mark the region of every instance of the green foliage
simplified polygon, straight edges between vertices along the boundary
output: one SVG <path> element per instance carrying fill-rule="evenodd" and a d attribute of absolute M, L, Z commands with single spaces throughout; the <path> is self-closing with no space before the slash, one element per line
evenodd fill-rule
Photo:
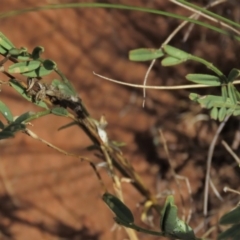
<path fill-rule="evenodd" d="M 191 227 L 185 223 L 185 222 L 178 218 L 177 213 L 178 209 L 176 205 L 174 205 L 174 197 L 170 195 L 171 196 L 168 196 L 165 202 L 165 204 L 161 212 L 161 227 L 162 231 L 166 233 L 167 236 L 180 239 L 192 240 L 196 239 L 195 235 Z"/>
<path fill-rule="evenodd" d="M 219 223 L 223 225 L 232 224 L 233 224 L 230 228 L 223 232 L 218 236 L 218 240 L 239 240 L 240 238 L 240 205 L 233 210 L 227 213 L 220 219 Z"/>
<path fill-rule="evenodd" d="M 149 49 L 143 48 L 141 49 L 136 49 L 129 52 L 129 59 L 132 61 L 147 61 L 151 60 L 156 59 L 163 56 L 164 54 L 162 50 L 160 49 Z"/>
<path fill-rule="evenodd" d="M 32 102 L 38 106 L 43 108 L 48 109 L 48 107 L 45 102 L 41 101 L 32 101 L 32 100 L 31 96 L 28 95 L 26 91 L 26 88 L 23 87 L 20 82 L 19 82 L 15 79 L 10 79 L 9 81 L 10 87 L 11 85 L 14 89 L 15 90 L 24 98 L 28 101 Z"/>
<path fill-rule="evenodd" d="M 204 108 L 210 109 L 210 114 L 211 118 L 216 120 L 223 121 L 225 117 L 230 115 L 239 116 L 240 114 L 240 94 L 233 84 L 233 82 L 240 74 L 240 70 L 234 68 L 230 72 L 227 77 L 218 69 L 210 63 L 205 60 L 198 57 L 192 55 L 174 47 L 167 45 L 162 47 L 164 55 L 159 55 L 158 59 L 159 58 L 163 57 L 163 60 L 161 62 L 163 66 L 173 66 L 189 60 L 198 62 L 203 64 L 214 72 L 217 75 L 201 74 L 187 74 L 186 79 L 192 82 L 209 86 L 221 86 L 222 96 L 211 95 L 201 96 L 194 93 L 190 93 L 189 98 L 194 101 L 199 103 Z M 143 49 L 138 49 L 130 51 L 130 59 L 136 59 L 132 56 L 138 52 L 144 52 Z M 150 50 L 152 51 L 148 51 L 148 59 L 156 59 L 155 50 Z"/>
<path fill-rule="evenodd" d="M 1 101 L 0 102 L 0 111 L 1 113 L 5 118 L 8 122 L 12 122 L 13 120 L 13 116 L 9 108 Z"/>
<path fill-rule="evenodd" d="M 220 77 L 214 75 L 204 74 L 188 74 L 187 76 L 186 74 L 186 79 L 195 83 L 202 84 L 210 86 L 221 86 L 221 81 Z"/>
<path fill-rule="evenodd" d="M 108 193 L 106 193 L 102 196 L 103 200 L 113 212 L 116 215 L 114 219 L 117 223 L 126 227 L 130 228 L 146 233 L 153 235 L 169 237 L 184 240 L 199 240 L 195 235 L 191 227 L 182 220 L 178 218 L 177 213 L 178 209 L 174 203 L 174 197 L 170 195 L 166 198 L 165 204 L 161 212 L 161 225 L 160 225 L 162 232 L 157 232 L 142 228 L 134 224 L 134 218 L 132 213 L 128 207 L 121 201 L 113 195 Z"/>
<path fill-rule="evenodd" d="M 31 116 L 35 114 L 31 112 L 29 112 L 23 113 L 23 114 L 15 118 L 15 121 L 11 112 L 4 103 L 0 101 L 0 111 L 6 119 L 8 121 L 7 124 L 0 122 L 0 129 L 1 127 L 0 136 L 0 140 L 3 139 L 9 138 L 14 136 L 16 132 L 21 131 L 25 129 L 25 124 L 30 117 L 33 117 Z"/>
<path fill-rule="evenodd" d="M 51 112 L 51 113 L 59 116 L 63 116 L 67 117 L 68 115 L 68 111 L 64 108 L 60 107 L 56 107 L 52 109 Z"/>
<path fill-rule="evenodd" d="M 16 48 L 13 44 L 4 34 L 0 32 L 0 53 L 6 58 L 3 60 L 14 59 L 13 64 L 9 66 L 7 72 L 13 75 L 17 73 L 32 80 L 38 80 L 27 86 L 27 87 L 15 78 L 9 79 L 9 84 L 24 98 L 40 107 L 45 109 L 45 111 L 36 113 L 31 112 L 27 112 L 15 118 L 10 110 L 4 103 L 0 101 L 0 111 L 7 123 L 0 122 L 0 139 L 13 137 L 17 132 L 26 130 L 26 123 L 32 120 L 52 113 L 58 116 L 70 117 L 69 113 L 66 108 L 70 105 L 79 109 L 85 110 L 77 93 L 73 86 L 61 72 L 53 60 L 40 58 L 45 49 L 40 46 L 35 47 L 30 53 L 25 47 Z M 133 61 L 147 61 L 155 59 L 162 58 L 161 63 L 164 67 L 174 66 L 182 63 L 186 61 L 194 61 L 203 64 L 208 68 L 213 71 L 214 75 L 197 73 L 186 75 L 186 79 L 197 84 L 201 84 L 213 87 L 221 87 L 221 96 L 211 95 L 201 96 L 195 93 L 190 93 L 189 97 L 193 101 L 210 110 L 210 117 L 216 120 L 222 121 L 229 115 L 240 116 L 240 92 L 234 87 L 234 82 L 240 75 L 240 70 L 233 68 L 226 77 L 220 70 L 204 59 L 198 57 L 169 45 L 165 45 L 160 49 L 152 49 L 146 48 L 136 49 L 129 52 L 129 59 Z M 132 213 L 128 207 L 117 198 L 107 192 L 103 196 L 104 201 L 116 216 L 115 221 L 119 224 L 132 229 L 154 235 L 187 240 L 197 240 L 191 227 L 183 221 L 177 217 L 178 208 L 174 203 L 174 196 L 167 197 L 165 204 L 161 212 L 161 223 L 160 225 L 162 232 L 156 232 L 144 229 L 134 224 L 134 218 Z M 190 19 L 186 17 L 158 10 L 113 4 L 94 3 L 84 4 L 58 4 L 26 9 L 25 12 L 49 9 L 57 9 L 71 7 L 100 7 L 142 11 L 166 16 L 184 20 L 209 28 L 217 32 L 230 36 L 240 42 L 239 36 L 236 36 L 228 31 L 194 19 Z M 219 235 L 218 240 L 231 239 L 235 240 L 240 239 L 240 230 L 239 207 L 220 218 L 220 224 L 235 224 L 224 232 Z M 178 0 L 182 3 L 208 15 L 232 25 L 239 27 L 239 24 L 233 22 L 202 8 L 183 0 Z M 43 77 L 52 73 L 55 72 L 61 80 L 55 79 L 49 84 L 38 82 Z M 46 103 L 46 99 L 54 104 L 50 108 Z M 55 102 L 59 102 L 64 102 L 63 106 L 55 106 Z M 61 128 L 62 129 L 77 123 L 75 121 Z M 20 11 L 14 11 L 9 15 L 15 15 L 21 13 Z M 7 17 L 7 14 L 2 14 L 0 17 Z"/>
<path fill-rule="evenodd" d="M 108 193 L 105 193 L 102 197 L 104 201 L 108 206 L 114 213 L 116 216 L 115 220 L 123 225 L 126 225 L 131 224 L 134 222 L 134 218 L 132 213 L 129 208 L 125 205 L 116 197 L 115 196 Z"/>

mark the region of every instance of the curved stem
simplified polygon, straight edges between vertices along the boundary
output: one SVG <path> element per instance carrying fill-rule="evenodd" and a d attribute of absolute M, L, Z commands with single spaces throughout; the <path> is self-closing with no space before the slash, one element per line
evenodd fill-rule
<path fill-rule="evenodd" d="M 235 39 L 239 41 L 240 41 L 240 37 L 237 36 L 232 34 L 227 31 L 211 25 L 200 21 L 183 16 L 159 10 L 148 8 L 131 6 L 127 5 L 114 4 L 102 3 L 71 3 L 67 4 L 54 4 L 36 7 L 33 7 L 20 10 L 15 10 L 0 14 L 0 18 L 5 18 L 14 16 L 30 12 L 37 11 L 42 11 L 51 9 L 55 9 L 76 8 L 104 8 L 117 9 L 133 11 L 138 11 L 142 12 L 149 13 L 166 16 L 166 17 L 170 17 L 182 20 L 187 20 L 187 21 L 198 25 L 203 26 L 219 33 L 230 36 Z"/>

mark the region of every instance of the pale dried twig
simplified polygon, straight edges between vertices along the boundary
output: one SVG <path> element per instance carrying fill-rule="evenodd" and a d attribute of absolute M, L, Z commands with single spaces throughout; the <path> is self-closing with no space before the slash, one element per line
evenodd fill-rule
<path fill-rule="evenodd" d="M 239 167 L 240 165 L 240 159 L 239 158 L 234 152 L 231 148 L 226 141 L 222 140 L 221 142 L 222 144 L 225 148 L 235 160 L 237 163 Z"/>
<path fill-rule="evenodd" d="M 203 212 L 203 213 L 206 218 L 208 211 L 208 194 L 209 190 L 210 174 L 212 158 L 215 146 L 218 138 L 221 132 L 224 127 L 230 116 L 227 116 L 224 120 L 219 126 L 215 135 L 210 145 L 208 153 L 207 163 L 205 179 L 204 195 Z"/>
<path fill-rule="evenodd" d="M 172 160 L 170 157 L 170 156 L 166 140 L 163 133 L 161 129 L 157 130 L 159 131 L 160 136 L 162 140 L 164 149 L 167 155 L 167 159 L 169 163 L 172 174 L 173 177 L 177 185 L 180 196 L 182 203 L 182 207 L 183 205 L 182 210 L 184 217 L 186 214 L 185 204 L 183 195 L 181 191 L 181 186 L 176 173 L 174 167 Z"/>
<path fill-rule="evenodd" d="M 83 161 L 87 161 L 90 165 L 94 171 L 98 179 L 103 190 L 103 192 L 106 192 L 106 187 L 95 165 L 92 161 L 85 157 L 80 156 L 72 153 L 70 153 L 52 144 L 36 135 L 36 134 L 27 128 L 24 131 L 26 134 L 34 139 L 39 141 L 54 149 L 63 154 L 69 156 L 75 157 Z"/>
<path fill-rule="evenodd" d="M 136 88 L 140 88 L 144 89 L 144 88 L 148 89 L 157 90 L 173 90 L 186 89 L 201 88 L 205 88 L 212 87 L 212 86 L 200 84 L 183 85 L 173 86 L 152 86 L 146 85 L 146 86 L 139 84 L 133 84 L 124 82 L 110 78 L 104 76 L 93 72 L 94 75 L 99 77 L 105 80 L 116 83 L 122 85 L 128 86 Z M 234 85 L 239 84 L 240 84 L 240 80 L 237 80 L 233 82 Z"/>

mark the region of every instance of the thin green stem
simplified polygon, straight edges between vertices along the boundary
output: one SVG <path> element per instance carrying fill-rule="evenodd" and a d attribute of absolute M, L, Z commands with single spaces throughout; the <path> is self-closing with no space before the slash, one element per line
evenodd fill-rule
<path fill-rule="evenodd" d="M 240 24 L 237 23 L 221 16 L 210 11 L 204 8 L 198 6 L 194 4 L 188 2 L 184 0 L 176 0 L 179 2 L 183 4 L 199 11 L 203 12 L 203 13 L 208 15 L 223 22 L 228 23 L 230 25 L 232 25 L 236 27 L 240 28 Z"/>
<path fill-rule="evenodd" d="M 133 11 L 138 11 L 148 13 L 161 15 L 187 21 L 207 28 L 219 33 L 230 36 L 235 39 L 239 41 L 240 41 L 240 37 L 237 36 L 229 33 L 229 31 L 224 30 L 206 23 L 193 19 L 183 16 L 159 10 L 141 7 L 130 6 L 126 5 L 115 4 L 101 3 L 71 3 L 69 4 L 55 4 L 36 7 L 33 7 L 20 10 L 15 10 L 0 14 L 0 18 L 4 18 L 11 17 L 22 14 L 35 11 L 42 11 L 52 9 L 56 9 L 77 8 L 104 8 L 117 9 Z"/>
<path fill-rule="evenodd" d="M 124 224 L 124 226 L 135 230 L 139 232 L 147 233 L 148 234 L 158 236 L 164 236 L 166 235 L 162 232 L 158 232 L 142 228 L 132 223 L 130 224 Z"/>
<path fill-rule="evenodd" d="M 223 83 L 226 83 L 227 81 L 227 79 L 225 75 L 216 67 L 211 63 L 207 61 L 206 60 L 193 55 L 190 55 L 189 59 L 194 61 L 199 62 L 203 64 L 208 68 L 214 72 L 222 79 Z"/>

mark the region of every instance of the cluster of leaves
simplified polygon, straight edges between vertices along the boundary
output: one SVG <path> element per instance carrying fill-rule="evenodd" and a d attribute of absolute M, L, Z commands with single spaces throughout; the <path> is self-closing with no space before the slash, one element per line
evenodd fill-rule
<path fill-rule="evenodd" d="M 130 209 L 122 202 L 118 198 L 111 194 L 105 193 L 102 197 L 104 201 L 113 212 L 116 215 L 114 219 L 117 223 L 125 227 L 133 229 L 137 231 L 144 232 L 152 235 L 161 236 L 180 239 L 183 240 L 201 240 L 196 237 L 191 227 L 185 222 L 178 218 L 177 213 L 178 209 L 176 205 L 174 205 L 174 197 L 171 195 L 166 198 L 165 204 L 161 212 L 160 227 L 163 232 L 157 232 L 142 228 L 134 224 L 134 218 L 132 213 Z"/>
<path fill-rule="evenodd" d="M 178 209 L 174 202 L 174 197 L 171 195 L 168 196 L 165 202 L 164 206 L 161 211 L 160 227 L 163 232 L 157 232 L 146 229 L 143 228 L 134 224 L 134 217 L 130 209 L 121 201 L 113 195 L 109 193 L 105 193 L 102 198 L 103 200 L 113 212 L 115 215 L 114 220 L 119 224 L 125 227 L 133 229 L 137 231 L 146 233 L 152 235 L 161 236 L 180 239 L 181 240 L 205 240 L 202 238 L 197 238 L 194 233 L 191 227 L 185 222 L 178 218 L 177 213 Z M 220 219 L 219 223 L 223 225 L 233 224 L 230 228 L 218 235 L 218 240 L 225 240 L 229 239 L 234 240 L 240 240 L 240 230 L 239 232 L 240 224 L 240 205 L 233 210 L 226 214 Z"/>
<path fill-rule="evenodd" d="M 68 116 L 68 112 L 66 109 L 59 107 L 49 108 L 45 102 L 41 99 L 38 101 L 34 101 L 31 95 L 27 92 L 26 87 L 19 82 L 13 75 L 18 73 L 29 79 L 38 79 L 35 81 L 40 81 L 41 77 L 51 74 L 54 70 L 58 74 L 61 80 L 55 79 L 52 82 L 45 90 L 50 95 L 57 95 L 63 98 L 76 99 L 77 93 L 72 85 L 57 67 L 57 64 L 53 61 L 49 59 L 42 59 L 40 55 L 44 52 L 44 48 L 39 46 L 33 49 L 32 53 L 28 53 L 27 48 L 22 47 L 18 49 L 13 44 L 4 34 L 0 32 L 0 54 L 5 57 L 0 63 L 2 67 L 4 67 L 4 63 L 10 60 L 15 63 L 8 67 L 7 73 L 10 78 L 8 82 L 22 97 L 42 108 L 46 109 L 45 111 L 36 113 L 32 112 L 27 112 L 21 115 L 22 116 L 13 117 L 11 111 L 4 103 L 0 101 L 0 111 L 7 121 L 6 125 L 0 120 L 0 139 L 3 139 L 13 137 L 16 132 L 23 131 L 26 127 L 26 123 L 32 120 L 51 113 L 57 115 L 64 116 Z"/>
<path fill-rule="evenodd" d="M 233 81 L 239 77 L 240 73 L 239 69 L 232 69 L 227 77 L 218 69 L 209 62 L 203 59 L 176 48 L 169 45 L 165 45 L 160 49 L 149 49 L 143 48 L 130 51 L 129 56 L 130 60 L 135 61 L 147 61 L 155 59 L 162 58 L 161 64 L 166 67 L 171 66 L 177 65 L 186 61 L 195 61 L 204 64 L 208 68 L 212 70 L 216 75 L 202 74 L 187 74 L 186 79 L 192 82 L 213 87 L 213 86 L 217 86 L 221 87 L 222 96 L 211 95 L 201 96 L 195 93 L 190 93 L 190 99 L 198 103 L 203 107 L 211 110 L 210 114 L 212 118 L 216 120 L 223 121 L 225 117 L 230 115 L 239 116 L 240 114 L 240 94 L 233 84 Z"/>

